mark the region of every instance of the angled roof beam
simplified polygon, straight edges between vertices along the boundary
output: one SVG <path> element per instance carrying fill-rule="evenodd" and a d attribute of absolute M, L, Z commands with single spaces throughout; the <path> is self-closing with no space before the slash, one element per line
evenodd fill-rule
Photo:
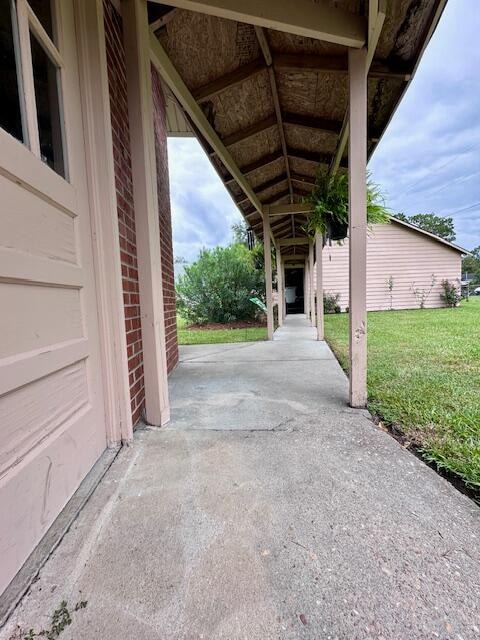
<path fill-rule="evenodd" d="M 197 103 L 155 35 L 151 31 L 150 36 L 150 54 L 152 63 L 202 135 L 216 152 L 222 162 L 258 212 L 262 215 L 262 204 L 236 163 L 207 119 L 201 108 Z"/>
<path fill-rule="evenodd" d="M 272 127 L 277 125 L 277 120 L 274 114 L 245 128 L 227 136 L 222 140 L 223 144 L 227 147 L 235 144 L 251 137 Z"/>
<path fill-rule="evenodd" d="M 369 71 L 381 33 L 386 16 L 386 0 L 372 0 L 369 4 L 368 27 L 367 60 L 367 72 Z M 330 174 L 335 174 L 340 166 L 348 139 L 349 135 L 349 117 L 348 119 L 349 110 L 347 106 L 342 126 L 335 153 L 329 170 Z"/>
<path fill-rule="evenodd" d="M 284 126 L 277 85 L 276 80 L 275 72 L 272 66 L 272 57 L 265 30 L 259 26 L 255 26 L 256 35 L 268 69 L 269 79 L 277 123 L 281 142 L 288 182 L 290 195 L 290 201 L 293 201 L 293 187 L 290 176 L 290 170 L 285 134 Z"/>
<path fill-rule="evenodd" d="M 344 75 L 348 74 L 348 61 L 346 56 L 329 56 L 313 54 L 275 54 L 273 58 L 273 63 L 275 68 L 283 71 L 291 71 L 291 72 L 311 70 L 313 72 L 320 72 Z M 380 78 L 392 78 L 404 80 L 406 81 L 410 79 L 412 71 L 396 67 L 392 67 L 385 62 L 379 60 L 373 61 L 369 73 L 369 77 Z"/>
<path fill-rule="evenodd" d="M 342 122 L 327 119 L 290 113 L 285 113 L 283 117 L 285 124 L 293 125 L 328 132 L 339 133 L 342 126 Z"/>
<path fill-rule="evenodd" d="M 271 29 L 355 48 L 361 48 L 367 40 L 367 22 L 365 18 L 342 9 L 333 7 L 329 0 L 318 0 L 314 3 L 309 0 L 298 0 L 294 2 L 265 0 L 168 0 L 168 4 L 171 6 Z M 164 0 L 154 0 L 161 3 Z"/>
<path fill-rule="evenodd" d="M 211 82 L 192 91 L 192 95 L 199 103 L 207 101 L 227 89 L 240 84 L 265 70 L 266 66 L 261 58 L 247 64 L 243 65 L 219 78 Z"/>

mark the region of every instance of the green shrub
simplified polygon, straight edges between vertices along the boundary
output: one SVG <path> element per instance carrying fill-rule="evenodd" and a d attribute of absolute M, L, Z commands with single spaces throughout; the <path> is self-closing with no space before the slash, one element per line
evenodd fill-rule
<path fill-rule="evenodd" d="M 456 307 L 460 301 L 461 297 L 461 294 L 456 284 L 451 282 L 447 279 L 444 279 L 441 284 L 443 291 L 440 296 L 446 307 Z"/>
<path fill-rule="evenodd" d="M 234 244 L 227 247 L 218 247 L 211 250 L 203 250 L 195 263 L 186 267 L 176 286 L 178 312 L 188 321 L 194 323 L 203 323 L 207 322 L 224 323 L 240 320 L 254 319 L 258 309 L 250 300 L 253 295 L 264 299 L 265 287 L 263 271 L 257 268 L 255 254 L 242 244 Z"/>
<path fill-rule="evenodd" d="M 323 297 L 324 307 L 324 313 L 329 314 L 338 313 L 342 312 L 339 304 L 340 295 L 339 293 L 335 294 L 324 293 Z"/>

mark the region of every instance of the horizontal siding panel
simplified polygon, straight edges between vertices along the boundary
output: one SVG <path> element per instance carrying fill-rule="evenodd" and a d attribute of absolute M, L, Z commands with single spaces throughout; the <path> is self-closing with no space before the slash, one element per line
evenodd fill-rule
<path fill-rule="evenodd" d="M 461 253 L 421 233 L 396 223 L 392 223 L 385 225 L 374 225 L 367 238 L 367 309 L 372 310 L 419 308 L 420 304 L 412 289 L 430 290 L 432 274 L 434 274 L 436 281 L 425 303 L 426 308 L 435 308 L 443 305 L 440 295 L 442 292 L 441 281 L 445 279 L 456 281 L 461 277 Z M 332 294 L 339 294 L 339 302 L 343 311 L 349 305 L 349 249 L 347 240 L 342 243 L 323 247 L 323 278 L 324 292 Z M 391 276 L 394 282 L 392 300 L 386 283 Z"/>

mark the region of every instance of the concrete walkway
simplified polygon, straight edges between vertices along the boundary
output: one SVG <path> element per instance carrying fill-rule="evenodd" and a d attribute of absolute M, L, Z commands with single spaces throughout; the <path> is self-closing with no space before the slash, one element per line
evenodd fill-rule
<path fill-rule="evenodd" d="M 87 601 L 87 607 L 72 613 L 73 622 L 62 635 L 63 639 L 146 640 L 392 639 L 403 640 L 435 638 L 462 640 L 480 638 L 480 509 L 370 422 L 367 413 L 347 408 L 347 380 L 327 346 L 314 340 L 314 333 L 303 317 L 292 317 L 273 342 L 183 347 L 181 362 L 171 378 L 172 422 L 167 429 L 138 431 L 133 446 L 123 449 L 65 538 L 41 572 L 40 577 L 0 635 L 1 640 L 24 637 L 18 629 L 48 629 L 50 616 L 63 599 L 71 611 L 78 601 Z"/>

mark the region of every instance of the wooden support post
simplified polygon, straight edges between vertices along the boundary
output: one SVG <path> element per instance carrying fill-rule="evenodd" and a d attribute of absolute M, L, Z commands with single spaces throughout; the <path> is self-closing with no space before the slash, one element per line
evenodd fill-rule
<path fill-rule="evenodd" d="M 272 340 L 274 331 L 273 304 L 272 277 L 271 245 L 270 228 L 270 220 L 268 214 L 264 215 L 263 222 L 264 263 L 265 273 L 266 296 L 267 316 L 267 336 L 268 340 Z"/>
<path fill-rule="evenodd" d="M 146 415 L 147 423 L 159 426 L 168 422 L 170 416 L 168 394 L 162 278 L 154 138 L 150 56 L 149 49 L 149 31 L 146 0 L 122 0 L 123 27 L 126 58 L 129 122 L 132 162 L 134 205 L 135 209 L 142 333 Z"/>
<path fill-rule="evenodd" d="M 315 294 L 314 277 L 315 273 L 314 264 L 314 246 L 313 242 L 309 242 L 309 254 L 308 258 L 309 264 L 309 271 L 310 281 L 309 285 L 310 293 L 310 306 L 311 322 L 312 326 L 316 326 L 316 321 Z"/>
<path fill-rule="evenodd" d="M 350 294 L 349 307 L 350 357 L 350 387 L 349 400 L 352 407 L 365 407 L 367 400 L 367 324 L 366 301 L 366 266 L 367 244 L 366 187 L 367 139 L 367 50 L 363 48 L 357 50 L 349 49 L 349 122 L 350 126 L 349 147 L 349 287 Z"/>
<path fill-rule="evenodd" d="M 321 234 L 317 233 L 315 237 L 316 267 L 316 313 L 317 335 L 317 340 L 324 340 L 324 318 L 323 295 L 323 238 Z"/>
<path fill-rule="evenodd" d="M 283 264 L 281 254 L 279 249 L 277 249 L 276 252 L 277 279 L 278 306 L 278 323 L 280 327 L 283 326 L 284 314 L 284 285 Z"/>
<path fill-rule="evenodd" d="M 310 286 L 309 267 L 309 263 L 308 259 L 305 260 L 304 275 L 304 307 L 307 320 L 311 319 L 310 318 Z"/>

